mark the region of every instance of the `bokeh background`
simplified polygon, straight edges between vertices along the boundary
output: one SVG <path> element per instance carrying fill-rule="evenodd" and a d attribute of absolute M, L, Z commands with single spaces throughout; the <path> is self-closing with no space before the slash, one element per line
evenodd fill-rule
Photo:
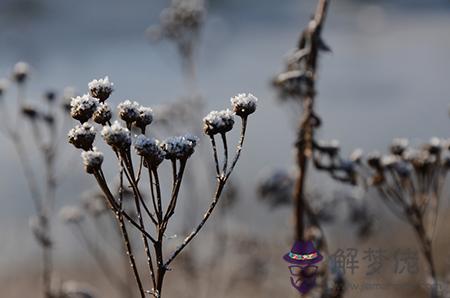
<path fill-rule="evenodd" d="M 320 66 L 318 110 L 324 122 L 319 135 L 326 139 L 339 139 L 345 154 L 356 148 L 384 151 L 393 137 L 407 137 L 414 143 L 424 142 L 434 136 L 448 137 L 450 129 L 448 107 L 450 100 L 450 2 L 446 0 L 412 1 L 355 1 L 332 1 L 323 35 L 333 52 L 322 56 Z M 264 264 L 269 267 L 267 278 L 252 291 L 226 292 L 223 297 L 246 297 L 256 291 L 262 297 L 276 297 L 295 296 L 280 256 L 290 247 L 291 215 L 289 208 L 273 211 L 259 202 L 255 191 L 260 173 L 272 168 L 291 168 L 294 158 L 292 147 L 294 138 L 297 114 L 278 100 L 269 80 L 282 69 L 284 59 L 295 45 L 300 33 L 314 10 L 315 1 L 224 0 L 208 1 L 208 12 L 196 59 L 198 88 L 207 105 L 206 110 L 228 106 L 230 97 L 240 92 L 251 92 L 260 98 L 258 112 L 250 123 L 246 146 L 235 176 L 239 194 L 238 206 L 227 214 L 227 234 L 238 232 L 263 240 L 266 246 Z M 33 68 L 27 93 L 30 100 L 40 100 L 42 92 L 50 88 L 61 90 L 66 86 L 73 86 L 82 93 L 90 80 L 108 75 L 115 84 L 116 90 L 111 102 L 115 103 L 130 98 L 151 106 L 173 101 L 186 93 L 176 48 L 169 42 L 151 44 L 145 34 L 148 26 L 158 23 L 161 10 L 168 5 L 167 1 L 153 0 L 119 1 L 115 0 L 77 1 L 35 0 L 0 0 L 0 77 L 8 75 L 16 61 L 27 61 Z M 0 261 L 1 297 L 24 297 L 24 289 L 38 277 L 39 251 L 29 230 L 28 219 L 33 213 L 24 179 L 11 144 L 5 139 L 0 140 Z M 91 272 L 94 276 L 101 275 L 87 259 L 83 261 L 84 249 L 63 224 L 57 224 L 55 253 L 62 279 L 73 278 L 94 286 L 107 287 L 105 281 L 82 277 L 82 272 Z M 58 207 L 79 202 L 81 194 L 93 185 L 92 177 L 83 174 L 81 164 L 75 161 L 57 193 Z M 346 224 L 326 226 L 332 248 L 359 245 Z M 324 176 L 313 173 L 309 184 L 312 189 L 320 188 L 320 195 L 326 197 L 350 190 L 337 185 Z M 383 244 L 404 232 L 401 224 L 392 219 L 392 229 L 386 230 L 386 222 L 380 223 L 375 236 Z M 367 291 L 363 297 L 375 297 L 381 291 Z M 78 154 L 68 145 L 64 145 L 66 154 Z M 384 216 L 385 209 L 375 204 L 374 210 Z M 350 297 L 362 297 L 360 293 L 350 293 Z M 207 224 L 214 230 L 214 218 Z M 269 276 L 279 269 L 282 275 Z M 440 248 L 445 251 L 445 238 Z M 26 297 L 38 297 L 37 293 Z M 99 297 L 111 297 L 101 293 Z M 197 242 L 207 239 L 200 237 Z"/>

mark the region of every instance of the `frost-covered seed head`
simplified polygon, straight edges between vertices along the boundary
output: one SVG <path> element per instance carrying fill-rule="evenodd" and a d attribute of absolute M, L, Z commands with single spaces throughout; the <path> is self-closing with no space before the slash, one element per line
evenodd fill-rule
<path fill-rule="evenodd" d="M 113 83 L 109 81 L 109 77 L 105 76 L 104 78 L 100 79 L 95 79 L 88 84 L 89 91 L 91 95 L 92 96 L 96 98 L 101 102 L 102 102 L 106 101 L 114 90 L 113 86 L 115 85 Z"/>
<path fill-rule="evenodd" d="M 137 154 L 144 157 L 147 164 L 147 166 L 156 167 L 163 161 L 166 153 L 161 147 L 159 141 L 153 138 L 149 138 L 141 134 L 136 138 L 134 146 Z"/>
<path fill-rule="evenodd" d="M 228 109 L 227 110 L 217 111 L 211 111 L 207 116 L 203 118 L 204 125 L 203 127 L 204 133 L 211 136 L 219 133 L 225 133 L 229 131 L 233 128 L 234 123 L 234 119 L 233 112 Z"/>
<path fill-rule="evenodd" d="M 29 74 L 30 68 L 28 64 L 24 62 L 17 62 L 19 63 L 15 64 L 13 71 L 13 77 L 15 81 L 19 84 L 20 84 L 24 83 L 27 78 Z"/>
<path fill-rule="evenodd" d="M 106 125 L 107 122 L 111 120 L 112 116 L 111 110 L 110 109 L 107 103 L 100 103 L 97 108 L 93 115 L 93 118 L 94 122 L 95 122 L 102 125 Z"/>
<path fill-rule="evenodd" d="M 101 133 L 106 143 L 116 149 L 121 150 L 129 148 L 131 144 L 131 135 L 129 130 L 121 125 L 117 120 L 110 126 L 104 126 Z"/>
<path fill-rule="evenodd" d="M 84 217 L 82 212 L 78 207 L 74 206 L 65 206 L 60 210 L 59 215 L 62 221 L 68 224 L 71 223 L 78 223 L 83 220 Z"/>
<path fill-rule="evenodd" d="M 363 153 L 362 149 L 358 148 L 359 149 L 356 149 L 352 152 L 350 156 L 350 160 L 354 162 L 355 163 L 360 163 L 362 158 Z"/>
<path fill-rule="evenodd" d="M 379 153 L 375 151 L 369 154 L 368 154 L 367 158 L 367 162 L 369 166 L 376 169 L 380 169 L 381 167 L 381 157 Z"/>
<path fill-rule="evenodd" d="M 198 141 L 198 138 L 195 138 L 191 135 L 186 135 L 184 136 L 180 136 L 172 137 L 168 138 L 161 143 L 161 147 L 165 152 L 165 159 L 186 159 L 190 157 L 193 153 L 196 145 Z"/>
<path fill-rule="evenodd" d="M 426 148 L 430 154 L 437 154 L 441 152 L 441 150 L 444 146 L 445 141 L 440 139 L 436 137 L 432 137 L 434 138 L 431 138 L 429 143 L 425 146 L 425 150 Z"/>
<path fill-rule="evenodd" d="M 237 115 L 241 117 L 245 117 L 255 112 L 257 104 L 256 104 L 258 99 L 253 95 L 251 93 L 245 94 L 246 93 L 242 93 L 235 96 L 230 99 L 233 109 L 233 110 L 236 114 Z"/>
<path fill-rule="evenodd" d="M 136 102 L 131 102 L 130 100 L 126 100 L 118 105 L 119 115 L 119 117 L 123 120 L 128 124 L 130 124 L 138 120 L 139 116 L 139 109 L 140 105 Z"/>
<path fill-rule="evenodd" d="M 86 122 L 81 125 L 77 125 L 76 127 L 71 129 L 68 134 L 68 137 L 69 143 L 73 144 L 76 148 L 78 148 L 82 149 L 86 151 L 91 149 L 96 135 L 94 128 L 92 125 Z"/>
<path fill-rule="evenodd" d="M 397 155 L 402 155 L 403 153 L 407 148 L 409 143 L 408 139 L 402 138 L 396 138 L 394 139 L 393 139 L 390 149 L 391 153 Z"/>
<path fill-rule="evenodd" d="M 103 153 L 98 151 L 95 147 L 91 150 L 82 152 L 81 155 L 85 169 L 87 173 L 92 174 L 96 171 L 100 169 L 103 162 Z"/>
<path fill-rule="evenodd" d="M 98 105 L 98 99 L 94 98 L 87 94 L 83 95 L 72 98 L 71 103 L 71 115 L 74 119 L 78 120 L 82 123 L 87 122 L 92 116 L 96 109 Z"/>
<path fill-rule="evenodd" d="M 400 157 L 399 159 L 398 155 L 390 154 L 388 155 L 386 155 L 381 158 L 381 165 L 384 167 L 388 168 L 392 168 L 396 166 L 400 161 Z"/>
<path fill-rule="evenodd" d="M 136 126 L 138 127 L 144 132 L 146 126 L 151 124 L 153 120 L 153 110 L 149 107 L 140 106 L 138 110 L 139 114 L 139 115 L 136 121 Z"/>

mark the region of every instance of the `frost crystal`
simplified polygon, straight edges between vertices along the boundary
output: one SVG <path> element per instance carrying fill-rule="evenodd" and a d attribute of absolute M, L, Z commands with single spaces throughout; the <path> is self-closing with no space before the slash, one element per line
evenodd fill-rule
<path fill-rule="evenodd" d="M 80 222 L 83 218 L 84 217 L 82 212 L 78 207 L 74 206 L 65 206 L 60 210 L 59 215 L 61 219 L 62 220 L 66 223 L 76 223 Z"/>
<path fill-rule="evenodd" d="M 131 144 L 131 135 L 129 130 L 121 125 L 117 120 L 110 126 L 104 126 L 101 133 L 106 143 L 116 149 L 127 149 Z"/>
<path fill-rule="evenodd" d="M 93 115 L 93 120 L 97 123 L 103 125 L 104 125 L 109 121 L 111 120 L 112 116 L 111 110 L 107 104 L 108 103 L 100 103 Z"/>
<path fill-rule="evenodd" d="M 118 105 L 119 114 L 120 118 L 126 122 L 128 124 L 130 124 L 138 120 L 140 113 L 139 114 L 139 109 L 140 105 L 136 101 L 132 102 L 130 100 L 126 100 Z"/>
<path fill-rule="evenodd" d="M 245 117 L 255 112 L 256 108 L 256 104 L 258 100 L 255 96 L 250 93 L 246 94 L 242 93 L 235 96 L 230 99 L 233 109 L 233 110 L 238 116 Z"/>
<path fill-rule="evenodd" d="M 217 111 L 211 111 L 207 116 L 203 118 L 204 126 L 203 128 L 205 133 L 212 136 L 218 133 L 225 133 L 231 130 L 234 124 L 234 119 L 233 112 L 228 109 L 227 110 Z"/>
<path fill-rule="evenodd" d="M 138 110 L 139 114 L 139 116 L 137 120 L 136 121 L 136 126 L 138 127 L 144 132 L 146 126 L 152 123 L 153 119 L 153 110 L 149 107 L 140 106 Z"/>
<path fill-rule="evenodd" d="M 186 135 L 184 136 L 180 136 L 172 137 L 168 138 L 161 143 L 161 147 L 165 152 L 165 159 L 185 159 L 191 156 L 198 141 L 198 138 L 194 137 L 191 135 Z"/>
<path fill-rule="evenodd" d="M 153 138 L 148 138 L 144 135 L 141 134 L 136 138 L 134 146 L 136 150 L 137 154 L 144 157 L 148 165 L 153 166 L 158 166 L 164 159 L 165 155 L 165 151 L 161 147 L 159 141 Z"/>
<path fill-rule="evenodd" d="M 89 91 L 92 96 L 99 99 L 101 103 L 102 102 L 109 98 L 110 94 L 114 91 L 114 87 L 113 89 L 114 84 L 113 83 L 109 81 L 109 77 L 105 75 L 105 78 L 96 80 L 97 79 L 95 79 L 88 84 Z"/>
<path fill-rule="evenodd" d="M 96 150 L 98 149 L 94 147 L 93 150 L 85 151 L 82 152 L 81 155 L 85 169 L 87 173 L 92 174 L 97 170 L 99 170 L 102 164 L 103 160 L 103 153 Z"/>
<path fill-rule="evenodd" d="M 69 143 L 73 144 L 76 148 L 79 148 L 87 151 L 91 149 L 96 135 L 94 128 L 92 125 L 86 122 L 81 125 L 77 125 L 76 127 L 71 129 L 68 134 Z"/>
<path fill-rule="evenodd" d="M 91 118 L 97 107 L 98 103 L 98 99 L 92 97 L 87 94 L 73 98 L 72 99 L 70 104 L 71 106 L 71 115 L 74 119 L 78 120 L 82 123 L 86 122 L 87 121 Z"/>

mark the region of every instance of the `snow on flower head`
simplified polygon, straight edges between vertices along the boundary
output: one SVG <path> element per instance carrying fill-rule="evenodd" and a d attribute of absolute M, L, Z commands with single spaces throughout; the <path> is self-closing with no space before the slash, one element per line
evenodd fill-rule
<path fill-rule="evenodd" d="M 165 151 L 161 147 L 159 141 L 153 138 L 149 138 L 141 134 L 136 138 L 134 146 L 137 154 L 144 157 L 147 164 L 147 166 L 152 166 L 156 167 L 164 160 L 165 156 Z"/>
<path fill-rule="evenodd" d="M 72 98 L 70 105 L 71 105 L 71 115 L 74 119 L 78 120 L 82 123 L 86 122 L 91 118 L 97 107 L 98 103 L 98 99 L 94 98 L 87 94 L 83 95 Z"/>
<path fill-rule="evenodd" d="M 109 77 L 105 76 L 104 78 L 100 79 L 95 79 L 91 81 L 88 85 L 89 91 L 92 96 L 99 99 L 101 103 L 102 102 L 109 98 L 110 94 L 114 91 L 114 87 L 113 89 L 114 84 L 113 83 L 109 81 Z"/>
<path fill-rule="evenodd" d="M 100 103 L 93 115 L 93 121 L 99 124 L 104 125 L 110 121 L 112 117 L 112 114 L 110 109 L 107 103 Z"/>
<path fill-rule="evenodd" d="M 145 131 L 145 128 L 146 126 L 151 124 L 153 120 L 153 110 L 149 107 L 140 106 L 138 109 L 139 115 L 138 119 L 136 121 L 136 126 L 140 128 L 144 134 Z"/>
<path fill-rule="evenodd" d="M 82 152 L 81 155 L 86 172 L 92 175 L 95 171 L 100 169 L 103 162 L 103 153 L 98 151 L 96 147 L 95 147 L 91 150 Z"/>
<path fill-rule="evenodd" d="M 69 143 L 73 144 L 76 148 L 79 148 L 87 151 L 91 149 L 96 135 L 94 128 L 92 125 L 86 122 L 81 125 L 77 125 L 76 127 L 71 129 L 68 134 Z"/>
<path fill-rule="evenodd" d="M 129 130 L 121 125 L 117 120 L 110 126 L 104 126 L 101 133 L 106 143 L 114 148 L 121 150 L 130 147 L 131 143 L 131 135 Z"/>
<path fill-rule="evenodd" d="M 84 217 L 82 212 L 79 207 L 73 206 L 65 206 L 60 210 L 59 215 L 62 221 L 66 223 L 77 223 L 81 221 Z"/>
<path fill-rule="evenodd" d="M 407 148 L 409 143 L 408 139 L 402 138 L 395 138 L 394 140 L 393 138 L 390 148 L 391 154 L 402 155 L 403 153 Z"/>
<path fill-rule="evenodd" d="M 19 83 L 19 84 L 24 82 L 29 74 L 30 70 L 30 68 L 28 64 L 24 62 L 19 62 L 15 64 L 13 71 L 13 77 L 16 82 Z"/>
<path fill-rule="evenodd" d="M 128 124 L 130 124 L 136 121 L 139 117 L 139 109 L 140 105 L 136 101 L 132 102 L 129 100 L 125 100 L 124 102 L 120 103 L 117 107 L 119 111 L 119 117 L 123 120 Z"/>
<path fill-rule="evenodd" d="M 242 93 L 235 96 L 230 99 L 233 109 L 233 110 L 238 116 L 245 117 L 255 112 L 256 108 L 256 104 L 258 100 L 255 96 L 250 93 L 246 94 Z"/>
<path fill-rule="evenodd" d="M 165 159 L 185 159 L 191 156 L 193 153 L 198 140 L 198 138 L 195 138 L 191 135 L 187 135 L 183 136 L 169 137 L 161 143 L 161 147 L 165 152 Z"/>
<path fill-rule="evenodd" d="M 204 126 L 203 128 L 206 135 L 214 135 L 218 133 L 225 133 L 231 130 L 234 124 L 234 119 L 233 112 L 228 109 L 227 110 L 217 111 L 211 111 L 207 116 L 203 118 Z"/>

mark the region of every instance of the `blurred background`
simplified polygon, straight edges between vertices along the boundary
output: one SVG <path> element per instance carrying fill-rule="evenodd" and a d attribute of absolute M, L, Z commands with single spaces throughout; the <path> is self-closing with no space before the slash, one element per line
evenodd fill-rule
<path fill-rule="evenodd" d="M 208 10 L 195 59 L 197 67 L 197 87 L 206 105 L 205 111 L 227 107 L 231 96 L 241 92 L 251 92 L 259 98 L 258 112 L 249 125 L 247 142 L 242 158 L 234 175 L 234 182 L 238 192 L 236 205 L 227 213 L 225 221 L 213 217 L 206 229 L 213 233 L 218 225 L 226 225 L 225 235 L 245 238 L 257 243 L 259 262 L 250 265 L 248 255 L 257 254 L 247 245 L 239 257 L 231 250 L 222 254 L 230 261 L 204 283 L 218 282 L 222 297 L 296 297 L 290 285 L 289 274 L 281 257 L 292 246 L 291 208 L 272 209 L 258 201 L 257 186 L 261 174 L 271 169 L 291 169 L 294 159 L 293 148 L 297 113 L 279 100 L 270 83 L 273 76 L 282 70 L 285 57 L 296 45 L 297 40 L 315 8 L 316 1 L 285 0 L 276 2 L 267 0 L 229 1 L 210 0 L 207 4 Z M 323 55 L 320 64 L 317 109 L 324 123 L 319 133 L 324 139 L 339 139 L 344 153 L 348 154 L 356 148 L 385 151 L 392 138 L 405 137 L 418 144 L 428 141 L 433 136 L 448 137 L 450 126 L 448 107 L 450 100 L 450 2 L 446 0 L 344 1 L 332 1 L 323 35 L 332 52 Z M 148 27 L 159 23 L 159 14 L 170 2 L 161 0 L 127 2 L 114 0 L 79 1 L 31 0 L 0 0 L 0 77 L 7 77 L 17 61 L 25 61 L 32 66 L 26 97 L 31 101 L 39 101 L 44 91 L 55 88 L 60 94 L 65 86 L 73 86 L 80 93 L 84 93 L 90 80 L 108 75 L 115 85 L 115 91 L 110 101 L 115 104 L 128 98 L 150 106 L 172 102 L 187 95 L 176 47 L 170 42 L 151 43 L 145 33 Z M 30 232 L 28 220 L 33 213 L 28 191 L 12 145 L 4 137 L 0 143 L 0 283 L 0 297 L 38 297 L 40 251 Z M 116 297 L 114 293 L 107 293 L 108 283 L 86 254 L 85 248 L 61 222 L 55 219 L 55 270 L 62 281 L 72 279 L 94 288 L 99 297 Z M 374 236 L 362 244 L 353 234 L 352 229 L 343 221 L 324 227 L 331 250 L 349 247 L 377 247 L 403 241 L 397 235 L 403 235 L 407 242 L 410 231 L 389 215 L 382 205 L 375 201 L 372 212 L 384 223 L 376 222 Z M 92 177 L 84 174 L 78 155 L 66 142 L 64 134 L 61 139 L 64 155 L 75 155 L 68 172 L 57 191 L 57 209 L 67 204 L 79 204 L 82 195 L 95 185 Z M 324 175 L 312 173 L 307 187 L 324 199 L 354 190 L 336 184 Z M 214 289 L 199 294 L 177 271 L 177 266 L 167 283 L 169 297 L 178 297 L 176 287 L 186 297 L 216 297 Z M 242 266 L 264 273 L 260 280 L 249 278 L 248 284 L 233 281 L 227 272 L 243 271 Z M 401 297 L 396 290 L 377 290 L 361 292 L 349 290 L 346 297 L 377 297 L 381 292 L 388 297 Z M 444 230 L 437 249 L 447 256 L 449 239 Z M 197 249 L 209 238 L 206 232 L 195 241 Z M 411 289 L 406 289 L 411 296 L 426 297 Z M 208 268 L 198 264 L 201 273 L 208 273 Z M 199 205 L 200 211 L 206 208 L 206 198 Z M 4 100 L 15 100 L 13 92 Z M 208 148 L 204 139 L 200 146 Z"/>

